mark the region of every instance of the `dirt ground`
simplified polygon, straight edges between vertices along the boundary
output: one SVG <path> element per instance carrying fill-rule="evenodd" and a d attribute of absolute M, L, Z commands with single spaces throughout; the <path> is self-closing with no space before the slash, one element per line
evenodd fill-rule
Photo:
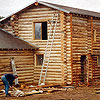
<path fill-rule="evenodd" d="M 100 100 L 100 94 L 96 94 L 95 92 L 95 88 L 97 87 L 88 87 L 84 86 L 86 87 L 78 87 L 74 89 L 69 89 L 66 91 L 58 91 L 51 93 L 36 94 L 30 95 L 31 96 L 19 97 L 0 97 L 0 100 Z M 100 89 L 100 86 L 99 87 Z"/>

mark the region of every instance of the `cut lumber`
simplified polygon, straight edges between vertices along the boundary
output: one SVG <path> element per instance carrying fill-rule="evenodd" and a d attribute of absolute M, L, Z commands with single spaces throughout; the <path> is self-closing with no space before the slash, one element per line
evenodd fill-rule
<path fill-rule="evenodd" d="M 41 90 L 38 91 L 34 90 L 30 92 L 25 92 L 25 94 L 26 96 L 34 94 L 39 94 L 44 92 Z"/>

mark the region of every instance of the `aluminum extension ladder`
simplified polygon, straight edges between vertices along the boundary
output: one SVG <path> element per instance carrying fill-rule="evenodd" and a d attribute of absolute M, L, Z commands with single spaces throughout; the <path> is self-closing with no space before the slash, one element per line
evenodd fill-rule
<path fill-rule="evenodd" d="M 40 78 L 38 84 L 39 85 L 45 85 L 45 81 L 47 73 L 49 63 L 50 59 L 51 52 L 53 45 L 55 34 L 57 25 L 58 19 L 59 14 L 54 14 L 54 15 L 51 21 L 49 21 L 50 23 L 50 30 L 49 34 L 50 34 L 48 38 L 48 39 L 45 51 L 44 58 L 41 70 L 40 74 Z M 52 26 L 54 29 L 55 30 L 52 30 Z M 56 20 L 53 19 L 56 17 Z M 50 43 L 50 48 L 49 46 Z M 47 56 L 48 53 L 48 58 Z M 52 36 L 51 34 L 52 32 Z M 53 39 L 50 39 L 51 38 Z M 50 50 L 47 50 L 48 49 Z M 47 58 L 49 59 L 46 59 Z"/>

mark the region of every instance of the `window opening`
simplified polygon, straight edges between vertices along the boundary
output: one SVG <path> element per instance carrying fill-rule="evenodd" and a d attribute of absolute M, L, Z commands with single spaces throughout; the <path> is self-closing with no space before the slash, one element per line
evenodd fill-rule
<path fill-rule="evenodd" d="M 36 54 L 36 66 L 42 66 L 43 62 L 43 54 Z"/>
<path fill-rule="evenodd" d="M 35 33 L 34 39 L 37 40 L 47 40 L 47 22 L 37 22 L 39 23 L 35 22 L 34 25 L 34 31 L 35 29 L 34 33 Z"/>

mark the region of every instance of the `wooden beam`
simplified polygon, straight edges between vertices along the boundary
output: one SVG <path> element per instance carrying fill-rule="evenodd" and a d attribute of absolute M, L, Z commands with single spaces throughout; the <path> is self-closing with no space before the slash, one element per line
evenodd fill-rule
<path fill-rule="evenodd" d="M 89 54 L 87 54 L 87 84 L 89 87 Z"/>
<path fill-rule="evenodd" d="M 61 11 L 60 14 L 60 22 L 61 34 L 61 59 L 63 63 L 63 65 L 61 65 L 61 69 L 62 77 L 62 84 L 64 84 L 64 12 Z"/>
<path fill-rule="evenodd" d="M 94 39 L 93 39 L 96 43 L 96 30 L 93 30 L 93 33 L 94 37 L 93 35 Z"/>
<path fill-rule="evenodd" d="M 72 14 L 70 14 L 70 26 L 71 38 L 71 72 L 72 78 L 71 82 L 72 80 L 71 84 L 73 84 L 73 67 L 72 63 L 73 59 L 72 58 Z"/>
<path fill-rule="evenodd" d="M 93 68 L 92 57 L 90 53 L 88 54 L 87 55 L 87 62 L 88 60 L 87 65 L 87 85 L 89 86 L 91 84 L 89 83 L 93 81 Z"/>
<path fill-rule="evenodd" d="M 93 79 L 95 72 L 95 66 L 93 64 L 93 56 L 91 56 L 92 60 L 92 82 L 94 82 L 94 77 Z"/>
<path fill-rule="evenodd" d="M 93 53 L 93 17 L 91 17 L 91 53 Z"/>
<path fill-rule="evenodd" d="M 63 27 L 64 21 L 64 12 L 60 11 L 60 26 L 62 31 L 63 31 Z"/>

